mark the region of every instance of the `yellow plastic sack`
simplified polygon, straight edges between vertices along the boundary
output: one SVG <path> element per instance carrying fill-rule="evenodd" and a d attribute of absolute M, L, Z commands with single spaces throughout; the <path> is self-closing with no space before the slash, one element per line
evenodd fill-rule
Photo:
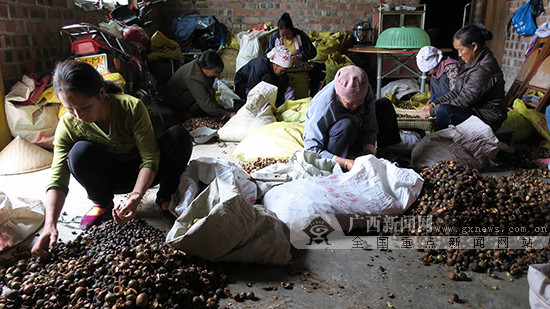
<path fill-rule="evenodd" d="M 532 109 L 528 109 L 524 102 L 520 99 L 516 99 L 513 104 L 513 109 L 518 112 L 530 121 L 536 131 L 548 141 L 550 141 L 550 132 L 546 122 L 545 115 Z M 546 148 L 550 148 L 548 142 L 541 145 Z"/>
<path fill-rule="evenodd" d="M 126 83 L 123 77 L 120 73 L 116 73 L 104 72 L 102 74 L 104 80 L 113 82 L 114 83 L 122 90 L 122 93 L 124 93 L 124 87 L 126 84 Z"/>
<path fill-rule="evenodd" d="M 61 104 L 59 105 L 58 114 L 58 119 L 62 119 L 61 118 L 67 111 L 63 105 Z"/>
<path fill-rule="evenodd" d="M 147 55 L 147 60 L 158 60 L 163 58 L 182 59 L 185 57 L 181 52 L 180 45 L 175 41 L 168 38 L 163 34 L 159 31 L 156 31 L 151 38 L 151 44 L 150 51 Z"/>
<path fill-rule="evenodd" d="M 512 142 L 519 142 L 527 140 L 533 136 L 536 132 L 532 125 L 530 121 L 518 112 L 513 110 L 509 110 L 507 114 L 507 119 L 502 123 L 502 127 L 511 129 L 515 130 L 512 136 Z"/>
<path fill-rule="evenodd" d="M 232 47 L 238 49 L 240 49 L 240 45 L 236 37 L 230 32 L 226 35 L 226 42 L 225 47 Z M 220 49 L 224 47 L 220 46 Z"/>
<path fill-rule="evenodd" d="M 61 103 L 59 99 L 55 96 L 54 91 L 54 87 L 52 86 L 48 88 L 47 88 L 41 93 L 37 99 L 36 98 L 35 104 L 39 104 L 44 98 L 48 103 Z"/>
<path fill-rule="evenodd" d="M 261 127 L 243 139 L 238 145 L 232 154 L 236 158 L 242 161 L 250 162 L 262 158 L 272 158 L 284 160 L 289 158 L 295 151 L 304 149 L 303 133 L 304 129 L 303 125 L 294 123 L 282 122 L 275 122 Z"/>
<path fill-rule="evenodd" d="M 298 99 L 306 98 L 309 94 L 308 72 L 297 72 L 295 73 L 287 73 L 288 78 L 290 87 L 294 90 L 294 97 Z"/>
<path fill-rule="evenodd" d="M 328 56 L 328 58 L 325 63 L 326 67 L 326 75 L 325 80 L 327 84 L 333 80 L 336 73 L 340 68 L 351 65 L 354 65 L 353 61 L 348 57 L 346 55 L 342 55 L 338 52 L 334 52 Z"/>
<path fill-rule="evenodd" d="M 295 123 L 304 123 L 305 121 L 307 111 L 312 98 L 308 97 L 309 98 L 305 98 L 298 100 L 288 100 L 282 105 L 277 109 L 277 120 L 280 121 Z"/>
<path fill-rule="evenodd" d="M 420 109 L 423 106 L 430 100 L 431 96 L 431 92 L 429 91 L 425 92 L 418 93 L 412 96 L 410 100 L 411 105 L 416 109 Z"/>

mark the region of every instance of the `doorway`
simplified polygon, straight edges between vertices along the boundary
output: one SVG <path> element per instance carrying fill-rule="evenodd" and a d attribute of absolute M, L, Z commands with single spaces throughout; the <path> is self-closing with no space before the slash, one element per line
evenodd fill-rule
<path fill-rule="evenodd" d="M 447 0 L 443 1 L 439 0 L 421 0 L 420 4 L 426 4 L 426 10 L 425 29 L 430 37 L 432 45 L 438 48 L 453 48 L 452 43 L 452 39 L 455 32 L 462 28 L 464 15 L 465 6 L 471 3 L 471 0 Z M 469 22 L 471 5 L 468 5 L 467 9 L 467 25 Z"/>

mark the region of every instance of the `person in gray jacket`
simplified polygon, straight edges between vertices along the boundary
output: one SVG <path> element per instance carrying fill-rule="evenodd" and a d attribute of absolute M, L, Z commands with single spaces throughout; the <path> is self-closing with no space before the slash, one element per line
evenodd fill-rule
<path fill-rule="evenodd" d="M 376 99 L 369 83 L 367 74 L 360 68 L 356 66 L 347 66 L 338 70 L 334 80 L 328 84 L 313 98 L 307 111 L 304 132 L 304 142 L 306 150 L 316 152 L 322 157 L 335 160 L 345 169 L 351 170 L 354 164 L 353 156 L 357 154 L 364 155 L 377 153 L 379 157 L 386 157 L 389 153 L 386 147 L 401 142 L 395 111 L 390 101 L 386 98 Z M 377 144 L 378 151 L 374 148 Z"/>
<path fill-rule="evenodd" d="M 166 86 L 164 92 L 170 106 L 178 113 L 180 113 L 184 121 L 187 118 L 208 115 L 217 118 L 227 118 L 232 117 L 235 113 L 227 111 L 216 101 L 216 95 L 213 86 L 215 79 L 224 70 L 224 65 L 220 56 L 212 50 L 208 50 L 201 54 L 199 58 L 185 64 L 177 70 L 175 74 L 171 77 Z"/>

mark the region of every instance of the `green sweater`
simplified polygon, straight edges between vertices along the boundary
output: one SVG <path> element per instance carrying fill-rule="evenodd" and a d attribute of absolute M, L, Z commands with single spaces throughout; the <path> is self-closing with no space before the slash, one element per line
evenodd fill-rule
<path fill-rule="evenodd" d="M 129 95 L 110 94 L 114 102 L 111 106 L 111 119 L 109 135 L 105 133 L 94 123 L 86 124 L 67 113 L 60 119 L 55 133 L 54 146 L 54 156 L 52 164 L 50 182 L 46 190 L 56 188 L 68 193 L 68 188 L 70 176 L 70 172 L 67 162 L 68 153 L 76 142 L 81 141 L 93 142 L 113 156 L 116 160 L 125 161 L 133 160 L 141 157 L 142 162 L 140 169 L 145 167 L 153 169 L 156 173 L 159 164 L 160 156 L 150 118 L 145 105 L 138 99 Z"/>

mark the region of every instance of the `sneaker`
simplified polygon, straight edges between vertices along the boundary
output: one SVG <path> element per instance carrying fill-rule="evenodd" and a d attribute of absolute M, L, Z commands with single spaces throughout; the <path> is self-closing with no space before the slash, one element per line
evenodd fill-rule
<path fill-rule="evenodd" d="M 542 159 L 536 159 L 534 162 L 537 166 L 541 168 L 548 169 L 550 164 L 550 158 L 546 158 Z"/>
<path fill-rule="evenodd" d="M 106 221 L 111 215 L 113 207 L 113 203 L 108 206 L 104 206 L 96 204 L 92 206 L 82 218 L 79 225 L 83 228 L 88 228 L 94 225 L 97 225 L 104 221 Z"/>

